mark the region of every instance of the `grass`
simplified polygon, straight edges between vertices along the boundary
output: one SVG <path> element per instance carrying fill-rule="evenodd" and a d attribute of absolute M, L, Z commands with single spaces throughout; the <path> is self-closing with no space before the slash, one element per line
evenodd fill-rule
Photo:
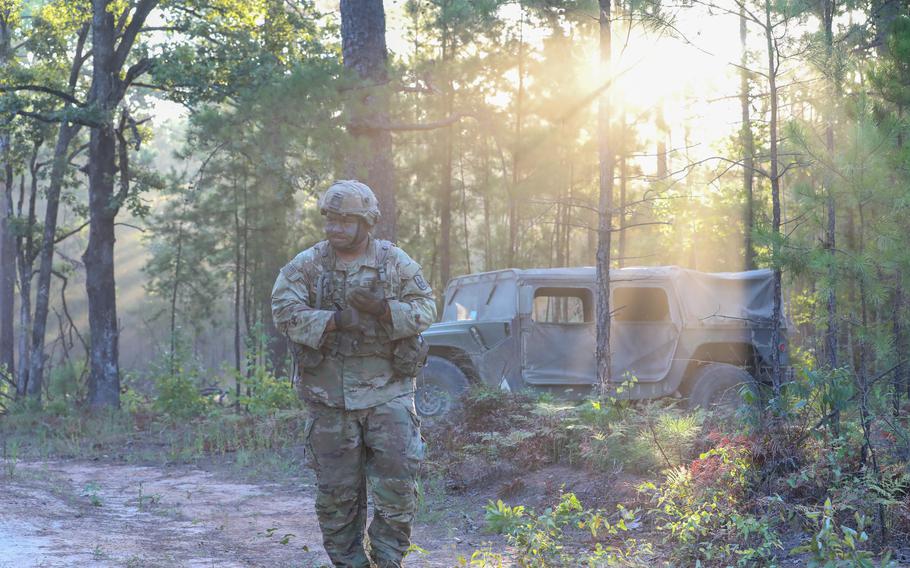
<path fill-rule="evenodd" d="M 301 410 L 277 411 L 268 415 L 253 416 L 227 408 L 211 408 L 203 415 L 181 422 L 172 420 L 166 415 L 152 413 L 145 409 L 134 411 L 120 410 L 96 414 L 69 408 L 65 413 L 53 412 L 26 407 L 14 407 L 0 421 L 0 435 L 4 439 L 3 472 L 10 477 L 14 474 L 17 462 L 23 459 L 41 460 L 53 458 L 74 459 L 111 459 L 136 464 L 197 464 L 215 459 L 228 462 L 248 476 L 286 479 L 299 473 L 299 446 L 305 419 L 305 412 Z"/>

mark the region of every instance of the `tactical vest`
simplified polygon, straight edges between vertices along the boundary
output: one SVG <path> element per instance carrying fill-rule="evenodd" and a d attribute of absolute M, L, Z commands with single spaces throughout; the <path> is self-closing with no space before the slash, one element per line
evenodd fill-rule
<path fill-rule="evenodd" d="M 348 307 L 346 296 L 353 286 L 369 287 L 372 291 L 381 291 L 385 299 L 397 299 L 400 283 L 396 268 L 389 269 L 388 260 L 393 245 L 388 241 L 376 239 L 372 245 L 376 251 L 375 268 L 363 265 L 356 275 L 350 275 L 344 270 L 338 269 L 335 251 L 327 242 L 320 247 L 318 261 L 322 268 L 316 283 L 313 305 L 318 309 L 327 310 L 344 309 Z M 363 315 L 363 331 L 332 331 L 327 334 L 323 349 L 324 354 L 330 356 L 342 355 L 348 357 L 378 356 L 388 358 L 392 357 L 394 347 L 387 324 L 370 315 Z M 360 280 L 350 281 L 351 276 L 358 276 Z"/>

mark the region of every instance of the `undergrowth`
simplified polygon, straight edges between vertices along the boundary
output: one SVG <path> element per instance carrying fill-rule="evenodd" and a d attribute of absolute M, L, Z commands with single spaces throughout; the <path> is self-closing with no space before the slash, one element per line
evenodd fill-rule
<path fill-rule="evenodd" d="M 429 467 L 449 472 L 455 492 L 476 483 L 500 484 L 499 499 L 486 507 L 487 528 L 507 537 L 508 549 L 481 548 L 460 560 L 462 566 L 498 566 L 507 558 L 521 566 L 632 566 L 641 563 L 658 566 L 778 566 L 784 558 L 802 565 L 832 567 L 896 566 L 891 554 L 910 542 L 910 429 L 905 421 L 891 417 L 890 394 L 885 388 L 869 396 L 869 411 L 878 419 L 867 421 L 868 436 L 856 407 L 847 403 L 856 395 L 840 369 L 829 377 L 818 371 L 802 371 L 774 397 L 762 390 L 732 417 L 689 411 L 671 400 L 633 403 L 615 399 L 557 403 L 547 396 L 538 400 L 479 387 L 466 396 L 463 422 L 453 421 L 433 425 L 428 436 L 431 442 Z M 531 491 L 523 481 L 537 468 L 560 465 L 583 471 L 607 489 L 591 493 L 593 508 L 582 508 L 574 494 Z M 606 541 L 578 537 L 586 518 L 604 519 L 615 530 Z M 626 484 L 636 479 L 636 493 L 609 491 L 620 481 Z M 628 542 L 619 520 L 636 525 L 635 540 Z M 832 407 L 841 410 L 836 432 L 828 420 Z M 477 471 L 489 471 L 489 478 L 477 477 Z M 620 506 L 611 516 L 603 511 Z M 653 549 L 637 545 L 649 541 Z"/>

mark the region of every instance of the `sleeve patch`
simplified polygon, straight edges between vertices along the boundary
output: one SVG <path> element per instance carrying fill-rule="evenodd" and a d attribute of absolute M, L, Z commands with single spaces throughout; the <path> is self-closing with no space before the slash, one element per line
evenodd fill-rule
<path fill-rule="evenodd" d="M 417 273 L 413 278 L 414 282 L 420 290 L 426 290 L 430 287 L 421 274 Z"/>
<path fill-rule="evenodd" d="M 296 282 L 300 280 L 303 276 L 302 272 L 295 267 L 290 263 L 283 267 L 280 271 L 283 276 L 291 282 Z"/>

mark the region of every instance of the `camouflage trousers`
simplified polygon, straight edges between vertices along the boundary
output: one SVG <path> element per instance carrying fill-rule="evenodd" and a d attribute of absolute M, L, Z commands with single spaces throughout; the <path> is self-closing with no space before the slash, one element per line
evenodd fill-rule
<path fill-rule="evenodd" d="M 373 565 L 382 568 L 400 567 L 404 555 L 410 545 L 411 526 L 416 512 L 416 480 L 423 447 L 412 395 L 406 395 L 374 407 L 361 410 L 346 410 L 309 402 L 310 419 L 306 431 L 306 451 L 317 478 L 316 510 L 326 551 L 336 567 L 359 568 Z M 368 530 L 368 545 L 364 539 L 367 517 L 367 485 L 371 491 L 374 514 Z"/>

